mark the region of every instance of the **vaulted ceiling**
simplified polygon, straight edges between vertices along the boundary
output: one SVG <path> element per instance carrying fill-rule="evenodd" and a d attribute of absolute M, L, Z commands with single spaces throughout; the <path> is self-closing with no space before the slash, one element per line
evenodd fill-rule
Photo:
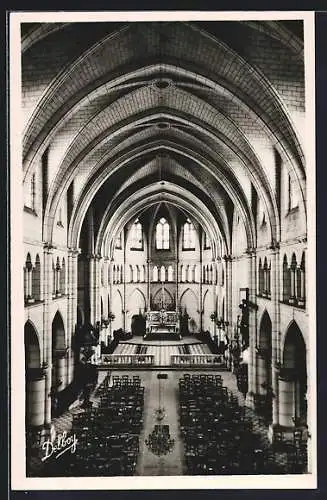
<path fill-rule="evenodd" d="M 74 182 L 74 206 L 70 219 L 68 245 L 76 245 L 87 210 L 92 205 L 97 218 L 98 250 L 102 251 L 104 242 L 113 237 L 121 226 L 145 208 L 163 202 L 177 206 L 206 226 L 212 237 L 220 235 L 228 251 L 231 245 L 231 214 L 235 208 L 244 221 L 249 246 L 256 244 L 256 233 L 251 204 L 251 191 L 255 189 L 267 212 L 272 238 L 278 238 L 279 221 L 274 182 L 274 150 L 276 150 L 299 183 L 304 197 L 305 179 L 305 165 L 303 148 L 304 80 L 303 47 L 301 22 L 239 22 L 224 22 L 74 23 L 26 23 L 22 25 L 22 94 L 24 127 L 23 148 L 23 171 L 26 179 L 48 149 L 49 175 L 49 188 L 44 217 L 44 239 L 51 242 L 55 214 L 70 185 Z"/>

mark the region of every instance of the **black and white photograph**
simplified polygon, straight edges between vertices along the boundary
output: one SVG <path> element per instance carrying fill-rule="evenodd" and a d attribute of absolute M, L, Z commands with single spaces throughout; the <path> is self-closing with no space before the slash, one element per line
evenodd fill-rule
<path fill-rule="evenodd" d="M 13 489 L 86 489 L 271 488 L 314 488 L 316 484 L 316 398 L 315 231 L 314 16 L 312 12 L 43 12 L 11 12 L 10 31 L 11 325 L 11 465 Z"/>

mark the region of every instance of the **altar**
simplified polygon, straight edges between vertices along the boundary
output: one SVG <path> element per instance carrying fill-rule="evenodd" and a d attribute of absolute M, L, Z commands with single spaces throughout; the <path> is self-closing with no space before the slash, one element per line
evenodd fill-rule
<path fill-rule="evenodd" d="M 146 315 L 146 333 L 145 337 L 155 334 L 175 334 L 179 335 L 180 333 L 179 314 L 175 311 L 168 311 L 163 310 L 159 311 L 149 311 Z"/>

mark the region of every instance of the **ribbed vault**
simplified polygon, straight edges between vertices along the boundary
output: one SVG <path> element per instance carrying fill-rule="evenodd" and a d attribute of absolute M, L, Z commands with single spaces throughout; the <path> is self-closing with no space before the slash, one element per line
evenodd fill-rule
<path fill-rule="evenodd" d="M 162 199 L 169 205 L 175 204 L 197 220 L 194 207 L 201 213 L 201 222 L 213 239 L 222 237 L 227 253 L 231 247 L 233 211 L 239 212 L 245 228 L 248 248 L 257 245 L 254 200 L 258 199 L 267 215 L 270 239 L 277 242 L 280 238 L 280 210 L 276 193 L 274 158 L 279 155 L 296 185 L 300 203 L 305 206 L 305 167 L 303 149 L 297 129 L 303 109 L 303 98 L 298 104 L 290 89 L 290 78 L 285 71 L 286 63 L 291 65 L 299 94 L 304 91 L 303 46 L 298 27 L 290 30 L 286 22 L 245 22 L 191 23 L 187 22 L 101 23 L 97 32 L 95 24 L 53 23 L 36 24 L 22 29 L 23 68 L 25 127 L 23 138 L 23 167 L 25 183 L 47 151 L 49 178 L 43 216 L 43 240 L 51 243 L 55 229 L 56 215 L 69 188 L 74 194 L 74 204 L 69 216 L 68 247 L 78 247 L 83 222 L 90 207 L 94 207 L 97 252 L 107 251 L 120 225 L 115 214 L 130 203 L 133 196 L 138 200 L 121 220 L 128 221 L 137 205 L 141 211 L 146 206 L 136 193 L 145 193 L 151 206 Z M 260 60 L 251 49 L 252 43 L 272 44 L 281 57 L 275 61 L 275 74 L 273 80 L 268 61 Z M 42 78 L 37 87 L 27 80 L 32 67 Z M 50 49 L 48 65 L 42 59 L 42 47 Z M 74 32 L 78 41 L 74 47 L 68 43 Z M 239 42 L 247 35 L 246 50 Z M 61 44 L 68 45 L 65 54 Z"/>

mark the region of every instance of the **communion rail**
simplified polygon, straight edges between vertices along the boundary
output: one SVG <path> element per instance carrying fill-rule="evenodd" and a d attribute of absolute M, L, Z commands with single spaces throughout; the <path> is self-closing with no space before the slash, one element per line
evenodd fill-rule
<path fill-rule="evenodd" d="M 219 354 L 180 354 L 176 355 L 171 355 L 171 366 L 193 366 L 195 365 L 200 366 L 214 366 L 212 367 L 218 366 L 225 365 L 225 361 L 223 355 Z"/>
<path fill-rule="evenodd" d="M 111 366 L 150 366 L 154 365 L 154 360 L 155 356 L 148 354 L 103 354 L 101 357 L 101 364 Z"/>

